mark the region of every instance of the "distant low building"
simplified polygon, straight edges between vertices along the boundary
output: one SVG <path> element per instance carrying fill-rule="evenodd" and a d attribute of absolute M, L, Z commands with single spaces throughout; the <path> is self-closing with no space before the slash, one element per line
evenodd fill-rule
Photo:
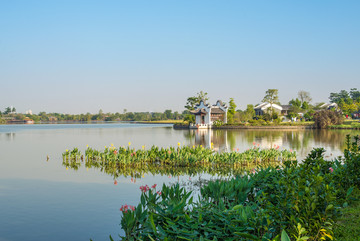
<path fill-rule="evenodd" d="M 264 102 L 254 107 L 255 113 L 255 115 L 263 115 L 266 113 L 268 113 L 270 108 L 272 108 L 274 112 L 275 112 L 281 115 L 287 115 L 289 110 L 290 106 L 286 105 L 282 106 L 282 105 L 275 104 L 271 104 L 267 102 Z"/>
<path fill-rule="evenodd" d="M 337 110 L 338 109 L 338 105 L 335 103 L 325 103 L 319 106 L 320 109 L 333 109 Z"/>
<path fill-rule="evenodd" d="M 281 105 L 282 109 L 281 111 L 281 115 L 285 116 L 289 114 L 291 107 L 291 105 Z"/>
<path fill-rule="evenodd" d="M 27 114 L 32 115 L 33 114 L 31 109 L 28 110 L 24 113 Z"/>
<path fill-rule="evenodd" d="M 218 100 L 215 105 L 212 105 L 206 104 L 204 100 L 201 100 L 200 102 L 191 113 L 195 115 L 195 124 L 190 126 L 190 128 L 211 128 L 214 122 L 216 121 L 220 121 L 224 123 L 227 123 L 227 110 L 228 108 L 222 101 Z"/>
<path fill-rule="evenodd" d="M 55 122 L 59 119 L 57 117 L 51 116 L 49 118 L 49 122 Z"/>

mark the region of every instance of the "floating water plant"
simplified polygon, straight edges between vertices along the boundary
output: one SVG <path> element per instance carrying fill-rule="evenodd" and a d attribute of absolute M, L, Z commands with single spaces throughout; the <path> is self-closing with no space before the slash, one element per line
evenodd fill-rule
<path fill-rule="evenodd" d="M 191 147 L 178 145 L 178 147 L 161 148 L 154 146 L 147 150 L 143 147 L 137 150 L 130 147 L 130 142 L 128 147 L 122 147 L 116 148 L 112 145 L 101 151 L 88 147 L 85 151 L 85 158 L 76 147 L 72 151 L 66 150 L 63 154 L 63 163 L 66 167 L 70 167 L 76 169 L 81 166 L 81 161 L 84 161 L 87 168 L 92 167 L 100 168 L 104 171 L 116 177 L 121 175 L 139 178 L 145 173 L 159 174 L 163 174 L 175 176 L 184 175 L 193 175 L 204 172 L 219 175 L 238 174 L 245 169 L 252 168 L 259 166 L 267 166 L 273 163 L 278 164 L 283 161 L 296 160 L 296 152 L 287 150 L 279 150 L 279 146 L 268 149 L 262 149 L 256 146 L 243 152 L 234 151 L 230 152 L 217 152 L 210 148 L 205 148 L 201 146 L 195 146 Z"/>

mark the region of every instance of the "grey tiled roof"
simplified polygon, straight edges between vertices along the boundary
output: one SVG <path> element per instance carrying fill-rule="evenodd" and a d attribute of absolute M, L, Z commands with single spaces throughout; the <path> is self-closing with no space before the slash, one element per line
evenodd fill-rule
<path fill-rule="evenodd" d="M 222 109 L 218 108 L 212 108 L 211 111 L 211 113 L 216 114 L 221 114 L 225 113 Z"/>

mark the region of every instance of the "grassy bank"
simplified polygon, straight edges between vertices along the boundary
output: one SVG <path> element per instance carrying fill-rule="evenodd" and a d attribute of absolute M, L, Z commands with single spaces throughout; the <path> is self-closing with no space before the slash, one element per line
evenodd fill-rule
<path fill-rule="evenodd" d="M 360 129 L 360 121 L 358 120 L 347 120 L 349 121 L 344 121 L 344 123 L 340 125 L 332 125 L 328 127 L 331 129 Z"/>
<path fill-rule="evenodd" d="M 355 189 L 354 194 L 354 200 L 349 204 L 351 205 L 347 207 L 342 210 L 342 215 L 340 216 L 335 224 L 334 229 L 334 235 L 336 239 L 336 240 L 349 241 L 356 241 L 360 240 L 360 191 L 359 189 Z"/>

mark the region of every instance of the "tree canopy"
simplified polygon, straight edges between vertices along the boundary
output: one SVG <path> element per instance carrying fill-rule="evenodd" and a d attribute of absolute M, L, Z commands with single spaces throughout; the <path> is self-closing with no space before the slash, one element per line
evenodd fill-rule
<path fill-rule="evenodd" d="M 267 102 L 271 104 L 277 103 L 279 98 L 278 97 L 278 89 L 268 89 L 265 94 L 264 99 L 263 97 L 263 102 Z"/>
<path fill-rule="evenodd" d="M 236 110 L 237 105 L 235 103 L 233 98 L 230 98 L 229 105 L 228 109 L 227 118 L 228 123 L 233 123 L 234 121 L 234 117 Z"/>
<path fill-rule="evenodd" d="M 207 95 L 209 94 L 206 92 L 200 91 L 197 95 L 192 97 L 188 97 L 186 104 L 184 107 L 188 110 L 194 110 L 196 105 L 202 100 L 206 101 L 205 102 L 209 99 Z"/>

